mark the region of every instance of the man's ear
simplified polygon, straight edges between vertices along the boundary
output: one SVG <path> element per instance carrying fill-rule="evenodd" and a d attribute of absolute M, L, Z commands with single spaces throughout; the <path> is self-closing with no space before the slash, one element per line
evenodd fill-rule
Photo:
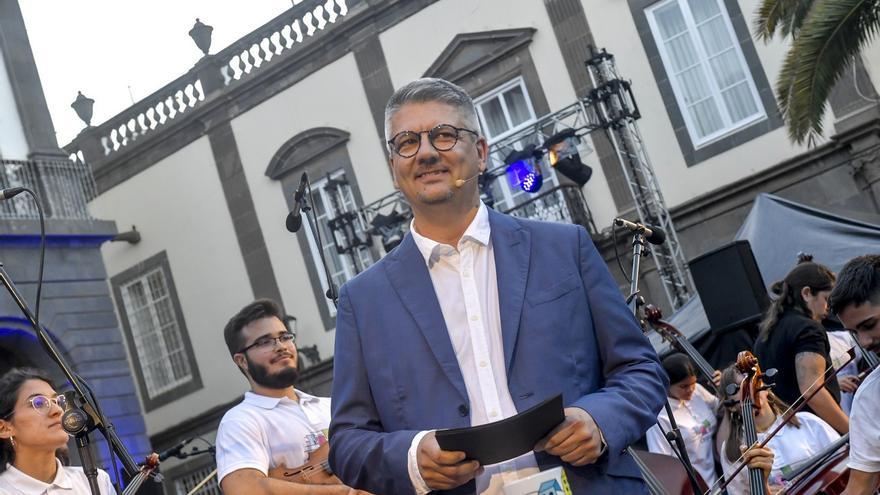
<path fill-rule="evenodd" d="M 393 163 L 393 159 L 390 155 L 388 161 L 392 176 L 393 185 L 395 189 L 399 189 L 398 179 L 397 176 L 396 169 Z"/>
<path fill-rule="evenodd" d="M 486 139 L 484 136 L 480 136 L 477 141 L 476 145 L 478 156 L 480 160 L 480 171 L 481 173 L 485 172 L 487 168 L 488 154 L 488 144 Z"/>
<path fill-rule="evenodd" d="M 246 359 L 243 354 L 239 353 L 233 355 L 233 360 L 236 365 L 241 371 L 247 375 L 247 363 Z"/>

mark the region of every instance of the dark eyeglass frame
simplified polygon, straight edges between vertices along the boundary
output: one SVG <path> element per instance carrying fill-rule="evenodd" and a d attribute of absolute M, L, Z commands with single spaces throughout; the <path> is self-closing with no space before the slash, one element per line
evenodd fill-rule
<path fill-rule="evenodd" d="M 440 124 L 429 130 L 423 131 L 402 131 L 393 136 L 387 143 L 389 149 L 402 158 L 410 158 L 416 155 L 420 149 L 422 140 L 421 135 L 427 133 L 429 142 L 434 149 L 438 151 L 449 151 L 459 142 L 462 132 L 472 133 L 477 139 L 480 135 L 477 131 L 465 128 L 457 127 L 450 124 Z M 418 143 L 414 152 L 410 154 L 403 154 L 395 143 L 401 135 L 413 135 Z M 442 148 L 437 146 L 434 141 L 440 128 L 447 129 L 453 129 L 455 132 L 455 140 L 450 146 Z"/>
<path fill-rule="evenodd" d="M 238 351 L 238 353 L 244 353 L 253 348 L 266 348 L 264 349 L 274 348 L 276 344 L 281 345 L 290 342 L 295 342 L 296 338 L 295 334 L 291 332 L 285 332 L 276 337 L 261 337 L 251 344 Z"/>

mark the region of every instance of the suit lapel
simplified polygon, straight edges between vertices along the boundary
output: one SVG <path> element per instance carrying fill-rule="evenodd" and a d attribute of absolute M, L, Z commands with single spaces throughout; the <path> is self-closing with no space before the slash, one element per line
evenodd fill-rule
<path fill-rule="evenodd" d="M 411 235 L 407 234 L 401 244 L 389 257 L 389 263 L 386 270 L 390 282 L 406 309 L 412 316 L 422 333 L 437 361 L 450 381 L 466 401 L 468 396 L 462 375 L 452 345 L 425 261 L 418 249 Z"/>
<path fill-rule="evenodd" d="M 489 209 L 489 216 L 497 277 L 500 315 L 506 369 L 509 377 L 512 358 L 518 334 L 529 268 L 530 234 L 510 217 Z"/>

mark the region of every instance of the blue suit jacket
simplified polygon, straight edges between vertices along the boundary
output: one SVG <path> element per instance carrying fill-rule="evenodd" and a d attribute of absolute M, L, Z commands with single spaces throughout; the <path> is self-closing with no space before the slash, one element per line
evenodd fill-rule
<path fill-rule="evenodd" d="M 666 396 L 667 380 L 655 352 L 627 308 L 616 285 L 586 231 L 580 226 L 523 220 L 491 211 L 489 217 L 498 279 L 500 315 L 509 390 L 517 410 L 523 411 L 560 392 L 566 406 L 579 406 L 591 414 L 603 433 L 609 449 L 596 464 L 575 468 L 548 454 L 535 454 L 541 469 L 562 464 L 575 493 L 640 493 L 645 491 L 636 464 L 623 450 L 642 435 L 654 422 Z M 348 485 L 379 494 L 414 493 L 407 471 L 407 452 L 417 431 L 470 426 L 468 399 L 464 383 L 425 262 L 410 234 L 400 245 L 387 256 L 342 287 L 338 308 L 333 391 L 330 463 L 335 473 Z M 474 481 L 447 493 L 474 493 Z"/>

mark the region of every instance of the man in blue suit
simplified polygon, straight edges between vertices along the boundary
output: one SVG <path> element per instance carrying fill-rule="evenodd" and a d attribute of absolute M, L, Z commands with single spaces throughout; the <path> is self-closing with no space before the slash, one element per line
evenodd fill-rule
<path fill-rule="evenodd" d="M 653 424 L 665 399 L 666 379 L 652 347 L 642 333 L 586 231 L 580 226 L 527 221 L 491 211 L 480 202 L 476 179 L 486 168 L 488 147 L 479 127 L 473 102 L 461 88 L 441 79 L 417 79 L 394 93 L 386 108 L 386 128 L 394 182 L 410 203 L 414 216 L 411 231 L 393 252 L 342 287 L 338 309 L 329 461 L 336 474 L 348 485 L 379 494 L 428 493 L 500 493 L 504 483 L 561 464 L 575 493 L 645 493 L 637 466 L 624 450 Z M 501 420 L 562 392 L 566 419 L 530 452 L 508 462 L 486 467 L 465 459 L 464 453 L 440 450 L 433 430 L 473 426 Z"/>

